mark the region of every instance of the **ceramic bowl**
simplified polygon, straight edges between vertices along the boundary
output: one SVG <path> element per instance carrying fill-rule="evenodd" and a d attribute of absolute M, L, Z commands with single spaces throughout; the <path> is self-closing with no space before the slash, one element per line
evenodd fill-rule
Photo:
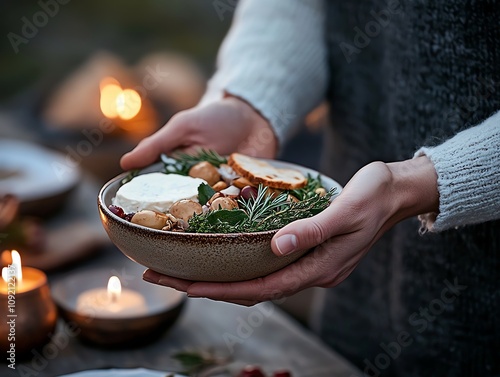
<path fill-rule="evenodd" d="M 121 180 L 128 174 L 124 173 L 114 178 L 103 186 L 98 196 L 98 207 L 103 225 L 112 242 L 130 259 L 157 272 L 179 278 L 195 281 L 213 281 L 224 282 L 248 280 L 264 276 L 281 269 L 301 257 L 305 252 L 278 257 L 272 251 L 269 243 L 278 230 L 249 233 L 219 234 L 198 234 L 166 231 L 151 229 L 125 221 L 112 213 L 108 208 L 121 184 Z M 298 170 L 305 175 L 317 176 L 319 172 L 293 164 L 274 160 L 268 160 L 273 166 Z M 340 194 L 341 186 L 331 178 L 321 175 L 323 185 L 328 189 L 335 187 Z M 162 170 L 162 164 L 155 164 L 145 169 L 140 173 L 148 173 Z"/>

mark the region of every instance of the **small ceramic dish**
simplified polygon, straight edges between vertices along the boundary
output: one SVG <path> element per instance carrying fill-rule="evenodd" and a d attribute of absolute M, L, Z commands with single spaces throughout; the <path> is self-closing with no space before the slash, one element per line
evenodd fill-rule
<path fill-rule="evenodd" d="M 277 230 L 248 233 L 210 234 L 176 232 L 157 230 L 137 225 L 120 218 L 112 213 L 108 208 L 127 173 L 124 173 L 114 178 L 104 185 L 98 196 L 98 207 L 103 225 L 111 240 L 128 258 L 157 272 L 179 278 L 195 281 L 211 281 L 226 282 L 247 280 L 267 275 L 284 267 L 301 257 L 305 252 L 279 257 L 272 252 L 270 242 Z M 306 176 L 309 174 L 316 177 L 319 173 L 311 169 L 282 161 L 266 160 L 272 165 L 278 168 L 288 168 L 297 170 Z M 332 179 L 320 174 L 325 189 L 337 188 L 336 194 L 340 193 L 341 186 Z M 163 164 L 155 164 L 145 169 L 140 173 L 160 172 Z"/>
<path fill-rule="evenodd" d="M 144 311 L 138 314 L 121 316 L 119 312 L 114 316 L 109 314 L 102 316 L 89 307 L 82 311 L 78 309 L 78 300 L 81 295 L 90 290 L 104 288 L 111 274 L 108 269 L 103 268 L 96 270 L 87 270 L 76 273 L 69 273 L 52 284 L 52 295 L 62 318 L 67 322 L 78 327 L 78 337 L 84 342 L 101 347 L 112 348 L 134 348 L 150 343 L 164 334 L 176 321 L 179 317 L 186 301 L 186 295 L 179 291 L 149 284 L 139 278 L 129 280 L 124 288 L 135 292 L 144 298 Z"/>

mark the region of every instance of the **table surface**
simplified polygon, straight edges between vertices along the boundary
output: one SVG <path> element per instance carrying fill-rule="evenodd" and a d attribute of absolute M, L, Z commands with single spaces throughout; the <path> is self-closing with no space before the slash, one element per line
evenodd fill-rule
<path fill-rule="evenodd" d="M 329 377 L 333 376 L 346 377 L 360 376 L 361 372 L 326 346 L 313 334 L 301 326 L 289 316 L 271 303 L 263 303 L 249 308 L 231 304 L 203 299 L 193 299 L 189 298 L 180 317 L 171 329 L 155 342 L 137 349 L 117 350 L 97 348 L 81 343 L 78 339 L 69 337 L 67 345 L 58 348 L 58 353 L 53 359 L 41 361 L 35 357 L 16 364 L 17 370 L 8 369 L 6 364 L 0 364 L 0 376 L 54 376 L 91 369 L 124 368 L 144 368 L 166 371 L 179 371 L 180 364 L 171 356 L 180 351 L 193 350 L 203 351 L 210 350 L 219 356 L 228 357 L 233 361 L 233 370 L 238 370 L 246 364 L 258 364 L 269 374 L 278 369 L 289 369 L 295 377 Z M 140 279 L 143 268 L 130 261 L 114 248 L 110 247 L 98 257 L 71 271 L 49 276 L 51 282 L 70 277 L 72 273 L 99 268 L 109 268 L 111 273 L 121 275 L 122 279 Z M 64 332 L 64 324 L 61 320 L 58 324 L 58 330 L 60 334 Z M 231 373 L 223 373 L 216 376 L 231 376 Z"/>

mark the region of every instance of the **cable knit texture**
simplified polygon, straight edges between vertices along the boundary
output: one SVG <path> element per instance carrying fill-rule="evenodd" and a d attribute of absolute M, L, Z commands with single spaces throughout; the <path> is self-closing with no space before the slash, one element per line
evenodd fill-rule
<path fill-rule="evenodd" d="M 425 147 L 416 152 L 416 156 L 427 155 L 434 164 L 438 175 L 438 189 L 440 194 L 439 213 L 436 219 L 436 214 L 426 214 L 419 216 L 425 229 L 432 231 L 442 231 L 452 227 L 483 222 L 500 218 L 500 112 L 497 113 L 478 126 L 461 132 L 451 139 L 436 147 Z"/>
<path fill-rule="evenodd" d="M 317 106 L 324 97 L 327 85 L 327 73 L 326 50 L 324 43 L 324 20 L 323 1 L 319 0 L 298 1 L 280 0 L 241 0 L 237 9 L 232 27 L 221 48 L 218 58 L 218 70 L 209 83 L 207 92 L 201 101 L 200 106 L 222 97 L 224 91 L 246 100 L 270 122 L 281 146 L 293 127 L 299 125 L 307 113 Z"/>

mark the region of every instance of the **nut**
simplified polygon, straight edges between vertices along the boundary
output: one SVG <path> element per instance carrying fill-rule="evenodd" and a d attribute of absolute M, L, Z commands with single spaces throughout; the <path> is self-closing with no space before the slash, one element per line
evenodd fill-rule
<path fill-rule="evenodd" d="M 246 186 L 250 186 L 255 187 L 255 185 L 246 178 L 242 177 L 240 177 L 233 180 L 232 185 L 233 185 L 241 189 L 245 187 Z"/>
<path fill-rule="evenodd" d="M 219 181 L 220 181 L 221 177 L 217 169 L 211 164 L 208 162 L 204 161 L 198 163 L 191 167 L 189 171 L 189 176 L 196 178 L 204 179 L 211 187 Z"/>
<path fill-rule="evenodd" d="M 227 188 L 229 186 L 223 181 L 219 181 L 211 187 L 218 192 Z"/>
<path fill-rule="evenodd" d="M 216 199 L 211 203 L 210 208 L 212 210 L 217 210 L 221 209 L 230 210 L 237 208 L 238 208 L 238 206 L 237 202 L 233 199 L 226 197 L 220 197 Z"/>
<path fill-rule="evenodd" d="M 327 192 L 326 189 L 322 188 L 317 188 L 315 191 L 315 193 L 319 195 L 321 197 L 325 196 Z"/>
<path fill-rule="evenodd" d="M 198 203 L 191 200 L 184 199 L 176 202 L 170 207 L 170 213 L 178 220 L 182 220 L 187 223 L 190 218 L 195 214 L 202 214 L 202 206 Z"/>
<path fill-rule="evenodd" d="M 159 212 L 148 210 L 142 210 L 133 215 L 131 221 L 132 223 L 155 229 L 162 229 L 166 225 L 167 217 L 165 214 Z"/>

